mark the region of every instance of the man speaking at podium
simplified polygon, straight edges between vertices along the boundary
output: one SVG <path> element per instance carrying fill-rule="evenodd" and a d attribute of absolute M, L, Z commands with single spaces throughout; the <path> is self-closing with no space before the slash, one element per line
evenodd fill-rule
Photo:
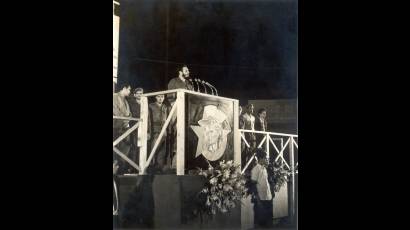
<path fill-rule="evenodd" d="M 168 84 L 168 90 L 177 89 L 184 89 L 193 90 L 193 85 L 188 81 L 190 72 L 187 66 L 188 65 L 183 65 L 181 69 L 180 68 L 178 77 L 176 77 L 170 80 L 170 81 Z"/>
<path fill-rule="evenodd" d="M 178 71 L 179 73 L 178 77 L 173 78 L 169 81 L 168 86 L 168 90 L 179 89 L 181 89 L 194 90 L 193 86 L 189 80 L 189 75 L 190 73 L 188 67 L 184 64 L 180 70 Z M 170 124 L 170 129 L 169 131 L 171 135 L 169 135 L 170 139 L 169 142 L 171 146 L 170 145 L 171 157 L 171 162 L 172 160 L 171 166 L 174 170 L 176 167 L 175 157 L 176 151 L 176 115 L 175 113 L 172 117 Z M 176 93 L 171 93 L 173 94 L 168 94 L 167 97 L 171 107 L 175 104 L 176 98 Z"/>

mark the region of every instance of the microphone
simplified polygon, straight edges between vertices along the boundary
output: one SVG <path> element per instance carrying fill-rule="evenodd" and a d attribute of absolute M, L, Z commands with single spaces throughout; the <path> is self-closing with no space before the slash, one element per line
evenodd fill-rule
<path fill-rule="evenodd" d="M 194 81 L 197 87 L 197 92 L 200 92 L 200 90 L 199 86 L 197 82 L 197 79 L 193 79 L 193 83 Z"/>
<path fill-rule="evenodd" d="M 203 83 L 204 81 L 200 79 L 198 79 L 198 82 L 201 83 L 204 89 L 204 93 L 208 94 L 207 93 L 207 90 L 205 84 Z"/>
<path fill-rule="evenodd" d="M 195 86 L 192 79 L 190 77 L 188 80 L 191 84 L 193 87 L 193 91 L 195 91 Z"/>
<path fill-rule="evenodd" d="M 197 81 L 197 79 L 194 79 L 194 81 L 197 87 L 197 92 L 201 92 L 200 89 L 200 87 Z"/>
<path fill-rule="evenodd" d="M 215 93 L 217 97 L 218 95 L 218 93 L 216 87 L 215 87 L 209 83 L 207 81 L 207 85 L 213 88 L 214 90 L 215 88 Z"/>
<path fill-rule="evenodd" d="M 200 80 L 196 78 L 194 80 L 197 82 L 198 86 L 198 92 L 201 92 L 199 85 L 200 84 Z"/>
<path fill-rule="evenodd" d="M 204 88 L 206 94 L 207 94 L 207 90 L 205 85 L 205 81 L 204 80 L 200 80 L 200 81 L 202 84 Z"/>
<path fill-rule="evenodd" d="M 212 95 L 214 95 L 214 92 L 212 86 L 211 87 L 210 83 L 206 82 L 205 83 L 211 90 Z"/>

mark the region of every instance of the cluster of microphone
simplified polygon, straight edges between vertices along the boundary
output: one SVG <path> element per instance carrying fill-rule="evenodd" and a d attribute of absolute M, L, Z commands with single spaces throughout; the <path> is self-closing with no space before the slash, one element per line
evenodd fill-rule
<path fill-rule="evenodd" d="M 200 79 L 194 78 L 189 78 L 188 81 L 192 84 L 193 88 L 194 91 L 203 93 L 207 94 L 211 93 L 213 95 L 219 96 L 216 88 L 211 84 L 210 83 Z M 212 91 L 208 93 L 208 92 L 207 88 L 211 90 Z M 201 88 L 203 88 L 203 91 L 201 91 Z"/>

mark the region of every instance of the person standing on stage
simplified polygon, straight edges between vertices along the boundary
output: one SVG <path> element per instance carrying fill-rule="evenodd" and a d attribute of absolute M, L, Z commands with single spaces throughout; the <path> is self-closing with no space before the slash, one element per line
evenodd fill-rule
<path fill-rule="evenodd" d="M 258 110 L 257 116 L 255 122 L 255 130 L 258 131 L 262 131 L 267 132 L 267 122 L 266 118 L 267 112 L 265 108 L 262 108 Z M 264 136 L 264 134 L 256 134 L 256 142 L 258 146 L 260 142 L 261 142 Z M 267 141 L 266 143 L 268 143 Z"/>
<path fill-rule="evenodd" d="M 173 78 L 169 81 L 168 86 L 168 90 L 177 89 L 182 89 L 193 90 L 193 85 L 189 81 L 190 73 L 188 68 L 187 65 L 183 65 L 181 69 L 178 72 L 178 77 Z"/>
<path fill-rule="evenodd" d="M 242 106 L 239 106 L 239 127 L 240 129 L 244 129 L 244 122 L 242 118 L 242 113 L 243 109 L 242 111 Z"/>
<path fill-rule="evenodd" d="M 129 95 L 132 87 L 128 84 L 122 84 L 120 88 L 121 90 L 117 93 L 113 93 L 113 116 L 127 117 L 131 117 L 131 113 L 130 110 L 129 105 L 126 99 Z M 129 121 L 121 119 L 113 119 L 113 140 L 117 139 L 120 136 L 129 128 Z M 120 142 L 117 146 L 118 150 L 124 154 L 128 156 L 130 148 L 130 140 L 129 136 Z M 115 158 L 117 159 L 119 168 L 118 170 L 118 174 L 122 174 L 126 172 L 128 167 L 128 163 L 126 162 L 120 157 L 115 153 L 114 154 Z"/>
<path fill-rule="evenodd" d="M 178 72 L 178 77 L 173 78 L 169 81 L 168 86 L 168 90 L 179 89 L 195 90 L 192 84 L 188 79 L 190 79 L 190 72 L 187 66 L 187 65 L 184 64 Z M 172 117 L 170 122 L 170 126 L 169 130 L 170 134 L 170 138 L 169 140 L 170 144 L 169 148 L 172 153 L 171 154 L 172 168 L 176 167 L 175 157 L 176 153 L 176 137 L 177 133 L 176 128 L 176 112 Z M 176 98 L 176 93 L 166 95 L 170 104 L 170 109 L 175 104 Z"/>
<path fill-rule="evenodd" d="M 253 116 L 253 112 L 254 108 L 253 104 L 248 104 L 246 107 L 246 112 L 242 114 L 241 119 L 243 123 L 243 129 L 250 130 L 254 131 L 256 129 L 254 128 L 255 122 L 255 117 Z M 242 155 L 242 162 L 245 164 L 250 159 L 252 152 L 256 147 L 256 137 L 254 133 L 250 132 L 246 132 L 244 133 L 245 139 L 249 145 L 249 147 L 245 147 L 245 151 Z"/>
<path fill-rule="evenodd" d="M 252 168 L 251 173 L 251 180 L 253 189 L 254 215 L 254 222 L 256 228 L 267 228 L 272 227 L 273 222 L 273 204 L 274 192 L 273 195 L 268 178 L 267 168 L 269 164 L 267 157 L 267 153 L 261 149 L 257 149 L 256 152 L 257 164 Z"/>
<path fill-rule="evenodd" d="M 149 136 L 153 137 L 152 138 L 151 145 L 151 151 L 154 146 L 158 138 L 162 128 L 167 118 L 168 110 L 167 106 L 163 103 L 164 101 L 164 95 L 157 95 L 155 98 L 156 102 L 149 104 L 149 113 L 150 125 L 148 129 Z M 164 132 L 164 134 L 160 141 L 155 153 L 154 158 L 154 165 L 156 169 L 162 173 L 166 170 L 167 157 L 166 150 L 166 140 L 167 132 Z"/>
<path fill-rule="evenodd" d="M 253 114 L 254 108 L 253 104 L 248 104 L 246 107 L 246 112 L 242 115 L 242 119 L 244 124 L 244 129 L 255 131 L 255 118 Z M 245 138 L 250 146 L 252 148 L 256 148 L 256 138 L 254 133 L 246 132 L 245 134 Z"/>
<path fill-rule="evenodd" d="M 141 88 L 135 88 L 133 92 L 133 96 L 127 97 L 130 108 L 131 113 L 133 118 L 140 118 L 141 102 L 141 97 L 143 93 L 143 89 Z M 139 128 L 130 134 L 131 140 L 131 147 L 130 154 L 129 158 L 138 165 L 139 159 L 139 147 L 140 143 L 138 143 L 138 134 Z M 134 126 L 136 123 L 136 121 L 130 121 L 130 127 Z M 132 168 L 130 168 L 130 173 L 132 172 L 137 173 L 136 169 Z"/>

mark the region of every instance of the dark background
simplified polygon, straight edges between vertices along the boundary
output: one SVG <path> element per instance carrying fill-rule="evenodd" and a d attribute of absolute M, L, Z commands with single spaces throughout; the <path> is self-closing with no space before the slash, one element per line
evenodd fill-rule
<path fill-rule="evenodd" d="M 119 82 L 128 82 L 134 87 L 143 87 L 146 92 L 165 90 L 168 82 L 172 78 L 177 76 L 177 70 L 182 63 L 186 63 L 190 69 L 192 77 L 203 79 L 213 84 L 218 90 L 220 95 L 232 98 L 239 99 L 242 103 L 249 99 L 280 99 L 297 97 L 297 12 L 298 4 L 296 0 L 242 1 L 217 1 L 145 0 L 141 1 L 129 0 L 120 0 L 119 68 L 118 77 Z"/>
<path fill-rule="evenodd" d="M 382 2 L 320 1 L 299 1 L 298 44 L 298 115 L 301 152 L 299 162 L 299 222 L 303 229 L 334 229 L 336 225 L 342 229 L 371 229 L 374 225 L 383 229 L 406 229 L 408 215 L 400 210 L 406 207 L 409 193 L 403 183 L 407 178 L 408 164 L 403 154 L 407 137 L 406 132 L 408 117 L 403 107 L 407 102 L 408 85 L 405 81 L 406 51 L 408 40 L 406 35 L 408 7 Z M 4 112 L 4 151 L 3 167 L 4 183 L 3 196 L 7 208 L 5 224 L 31 228 L 36 225 L 54 230 L 63 224 L 71 229 L 105 227 L 111 225 L 110 190 L 112 175 L 107 169 L 112 160 L 111 154 L 105 154 L 110 147 L 112 114 L 108 101 L 113 100 L 110 92 L 112 85 L 111 79 L 102 77 L 112 72 L 111 55 L 112 29 L 111 2 L 100 1 L 60 2 L 53 4 L 40 4 L 36 2 L 8 1 L 4 14 L 8 19 L 4 26 L 8 32 L 4 39 L 6 70 L 10 70 L 3 79 L 5 108 L 11 112 Z M 148 89 L 156 84 L 148 76 L 155 76 L 142 68 L 137 70 L 143 77 L 134 81 Z M 375 144 L 381 133 L 390 134 L 391 142 L 385 141 Z M 143 20 L 153 20 L 148 12 L 136 24 Z M 386 153 L 400 153 L 389 159 Z M 97 99 L 91 96 L 98 92 Z M 50 101 L 54 96 L 59 101 Z M 195 60 L 183 60 L 190 63 Z M 225 84 L 217 88 L 232 85 Z"/>

